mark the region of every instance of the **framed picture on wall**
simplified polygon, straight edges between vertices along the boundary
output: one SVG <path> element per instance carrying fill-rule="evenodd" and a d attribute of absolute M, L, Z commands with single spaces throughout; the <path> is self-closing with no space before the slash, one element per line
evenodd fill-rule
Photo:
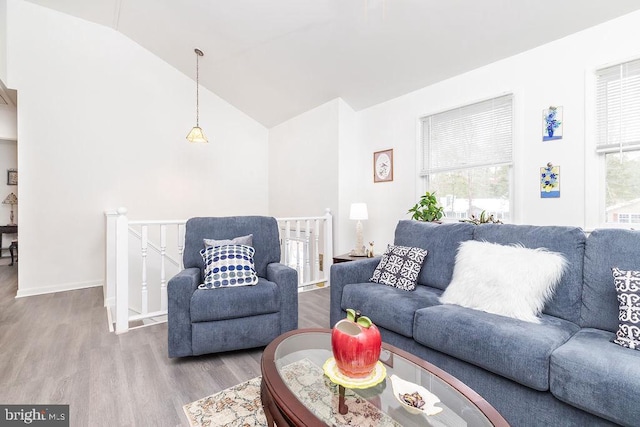
<path fill-rule="evenodd" d="M 374 183 L 382 182 L 386 182 L 393 181 L 393 149 L 386 149 L 388 150 L 379 151 L 374 153 L 373 161 Z"/>
<path fill-rule="evenodd" d="M 7 172 L 7 185 L 18 185 L 18 174 L 17 169 L 8 169 Z"/>

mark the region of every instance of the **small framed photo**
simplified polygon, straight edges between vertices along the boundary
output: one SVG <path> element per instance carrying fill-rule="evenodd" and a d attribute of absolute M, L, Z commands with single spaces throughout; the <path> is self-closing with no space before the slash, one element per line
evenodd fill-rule
<path fill-rule="evenodd" d="M 18 185 L 18 173 L 17 169 L 8 169 L 7 172 L 7 185 Z"/>
<path fill-rule="evenodd" d="M 393 181 L 393 149 L 389 149 L 381 151 L 375 152 L 373 158 L 374 183 L 383 182 L 388 182 Z"/>

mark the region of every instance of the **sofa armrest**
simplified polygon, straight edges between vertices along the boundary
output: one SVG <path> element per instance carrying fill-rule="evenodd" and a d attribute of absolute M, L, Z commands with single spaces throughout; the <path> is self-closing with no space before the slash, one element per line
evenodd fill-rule
<path fill-rule="evenodd" d="M 168 347 L 169 357 L 180 357 L 192 355 L 192 340 L 190 310 L 190 304 L 191 298 L 200 283 L 200 268 L 189 268 L 181 271 L 168 281 L 167 286 L 168 312 Z"/>
<path fill-rule="evenodd" d="M 277 284 L 280 290 L 281 302 L 280 300 L 281 329 L 280 334 L 292 330 L 297 329 L 298 325 L 298 276 L 297 271 L 281 263 L 271 263 L 267 265 L 267 275 L 266 279 Z"/>
<path fill-rule="evenodd" d="M 364 283 L 368 282 L 380 261 L 381 257 L 375 257 L 355 261 L 332 264 L 330 272 L 330 287 L 331 291 L 330 302 L 330 326 L 333 327 L 337 321 L 341 320 L 344 316 L 341 308 L 341 304 L 343 289 L 345 285 L 355 283 Z"/>

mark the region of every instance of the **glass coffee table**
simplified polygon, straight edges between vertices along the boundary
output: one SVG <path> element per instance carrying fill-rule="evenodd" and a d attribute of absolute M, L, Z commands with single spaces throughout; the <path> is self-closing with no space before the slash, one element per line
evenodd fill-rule
<path fill-rule="evenodd" d="M 380 359 L 386 370 L 386 377 L 380 384 L 364 389 L 348 389 L 333 383 L 323 372 L 323 364 L 332 357 L 330 329 L 300 329 L 283 334 L 267 346 L 262 357 L 261 367 L 262 371 L 261 398 L 269 426 L 297 426 L 353 425 L 364 426 L 478 426 L 508 426 L 506 420 L 484 399 L 460 381 L 433 365 L 393 346 L 383 343 Z M 441 399 L 436 405 L 444 409 L 437 414 L 429 416 L 411 412 L 401 404 L 394 394 L 390 379 L 392 375 L 423 387 Z"/>

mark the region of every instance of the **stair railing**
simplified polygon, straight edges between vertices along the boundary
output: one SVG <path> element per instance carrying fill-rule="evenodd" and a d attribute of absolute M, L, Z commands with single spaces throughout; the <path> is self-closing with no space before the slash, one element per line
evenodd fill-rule
<path fill-rule="evenodd" d="M 166 320 L 168 269 L 178 272 L 183 269 L 184 238 L 186 220 L 155 220 L 129 221 L 125 207 L 105 212 L 106 224 L 106 248 L 104 298 L 111 329 L 118 333 L 126 332 L 131 328 Z M 329 269 L 332 262 L 333 251 L 332 214 L 328 208 L 323 216 L 307 217 L 276 218 L 279 226 L 282 262 L 298 271 L 299 292 L 329 285 Z"/>

